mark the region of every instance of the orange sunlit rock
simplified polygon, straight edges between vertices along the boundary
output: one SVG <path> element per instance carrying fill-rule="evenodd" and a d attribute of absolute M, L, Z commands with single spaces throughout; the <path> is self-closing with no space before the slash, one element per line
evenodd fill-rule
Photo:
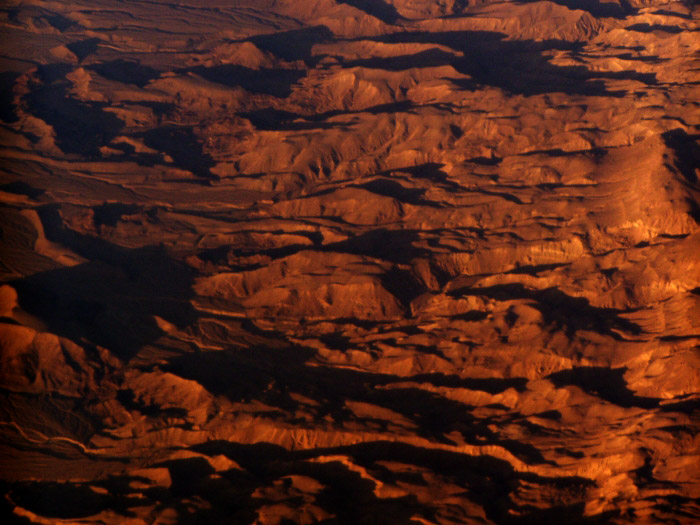
<path fill-rule="evenodd" d="M 0 11 L 0 509 L 16 523 L 233 524 L 696 524 L 700 519 L 700 6 L 695 0 L 572 0 L 129 0 L 7 1 Z"/>

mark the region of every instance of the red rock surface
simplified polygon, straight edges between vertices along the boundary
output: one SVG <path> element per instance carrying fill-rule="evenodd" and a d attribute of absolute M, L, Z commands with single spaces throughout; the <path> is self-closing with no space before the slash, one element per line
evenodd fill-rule
<path fill-rule="evenodd" d="M 280 0 L 78 1 L 7 0 L 0 9 L 0 154 L 0 471 L 3 511 L 14 523 L 501 524 L 694 524 L 700 521 L 700 10 L 696 2 L 570 0 L 497 2 L 486 0 Z"/>

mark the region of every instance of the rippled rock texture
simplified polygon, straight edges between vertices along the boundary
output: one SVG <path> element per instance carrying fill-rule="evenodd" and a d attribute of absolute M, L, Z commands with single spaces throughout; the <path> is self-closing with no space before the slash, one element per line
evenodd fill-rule
<path fill-rule="evenodd" d="M 694 524 L 700 515 L 700 5 L 663 1 L 299 0 L 7 0 L 0 9 L 2 52 L 0 59 L 0 243 L 0 461 L 2 510 L 17 523 L 187 524 L 191 523 L 326 524 Z"/>

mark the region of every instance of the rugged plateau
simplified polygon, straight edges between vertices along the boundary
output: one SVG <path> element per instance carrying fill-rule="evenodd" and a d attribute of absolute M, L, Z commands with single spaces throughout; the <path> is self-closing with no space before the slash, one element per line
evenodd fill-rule
<path fill-rule="evenodd" d="M 5 0 L 0 9 L 0 511 L 22 524 L 253 524 L 695 524 L 700 518 L 700 4 L 646 0 L 392 0 Z"/>

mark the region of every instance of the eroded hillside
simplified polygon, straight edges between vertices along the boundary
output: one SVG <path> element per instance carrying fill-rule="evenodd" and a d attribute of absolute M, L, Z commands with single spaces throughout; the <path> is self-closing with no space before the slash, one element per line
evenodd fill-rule
<path fill-rule="evenodd" d="M 0 9 L 0 204 L 0 472 L 3 510 L 18 523 L 501 524 L 538 523 L 691 524 L 700 521 L 700 12 L 697 4 L 656 1 L 288 0 L 75 1 L 7 0 Z"/>

